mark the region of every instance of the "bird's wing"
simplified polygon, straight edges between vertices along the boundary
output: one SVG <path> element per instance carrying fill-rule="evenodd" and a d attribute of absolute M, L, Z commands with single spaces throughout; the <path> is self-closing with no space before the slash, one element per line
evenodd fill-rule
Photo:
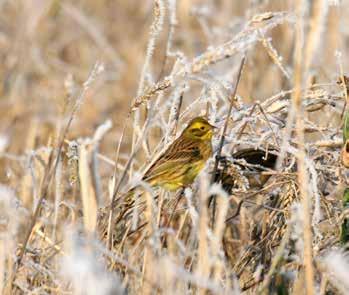
<path fill-rule="evenodd" d="M 200 150 L 196 142 L 189 140 L 184 140 L 181 138 L 177 138 L 169 147 L 154 163 L 146 172 L 142 180 L 148 181 L 148 182 L 164 174 L 169 172 L 170 168 L 172 170 L 176 167 L 181 167 L 195 160 L 196 161 L 200 156 Z"/>

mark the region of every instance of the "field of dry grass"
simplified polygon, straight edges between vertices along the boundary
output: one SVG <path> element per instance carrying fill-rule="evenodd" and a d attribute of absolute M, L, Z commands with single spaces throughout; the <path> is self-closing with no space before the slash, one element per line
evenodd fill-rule
<path fill-rule="evenodd" d="M 349 258 L 343 237 L 347 203 L 341 201 L 348 174 L 341 161 L 343 119 L 347 104 L 349 88 L 345 75 L 349 70 L 349 0 L 251 0 L 245 1 L 227 0 L 0 0 L 0 294 L 349 294 Z M 212 144 L 216 155 L 211 158 L 192 186 L 176 193 L 150 187 L 140 179 L 145 169 L 181 131 L 189 120 L 197 116 L 206 116 L 217 128 Z M 141 185 L 145 191 L 136 200 L 128 216 L 120 217 L 125 202 L 124 193 L 134 185 Z M 247 156 L 255 156 L 255 150 L 261 151 L 263 157 L 252 163 Z"/>

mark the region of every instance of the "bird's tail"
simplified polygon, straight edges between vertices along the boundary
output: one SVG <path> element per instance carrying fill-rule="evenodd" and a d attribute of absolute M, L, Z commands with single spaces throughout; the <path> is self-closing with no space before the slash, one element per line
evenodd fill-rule
<path fill-rule="evenodd" d="M 114 211 L 117 212 L 117 217 L 116 221 L 118 222 L 125 217 L 130 214 L 136 203 L 136 199 L 138 195 L 136 191 L 139 187 L 137 186 L 132 188 L 127 192 L 118 197 L 112 205 L 112 210 L 116 210 Z"/>
<path fill-rule="evenodd" d="M 139 195 L 137 191 L 138 187 L 134 187 L 127 192 L 117 197 L 113 203 L 101 209 L 99 213 L 100 214 L 99 221 L 99 233 L 102 239 L 107 238 L 109 230 L 112 237 L 113 244 L 115 243 L 117 244 L 121 242 L 124 237 L 128 227 L 130 226 L 131 214 L 133 211 L 135 206 L 138 206 L 137 197 L 138 199 Z M 112 209 L 112 215 L 109 214 Z M 112 218 L 110 221 L 110 216 Z"/>

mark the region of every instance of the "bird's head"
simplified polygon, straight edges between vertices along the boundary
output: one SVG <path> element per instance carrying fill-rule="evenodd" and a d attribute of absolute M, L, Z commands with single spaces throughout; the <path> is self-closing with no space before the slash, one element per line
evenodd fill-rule
<path fill-rule="evenodd" d="M 196 117 L 189 122 L 187 126 L 183 131 L 183 135 L 188 138 L 197 140 L 206 141 L 211 140 L 213 135 L 213 131 L 216 127 L 210 124 L 205 118 L 201 117 Z"/>

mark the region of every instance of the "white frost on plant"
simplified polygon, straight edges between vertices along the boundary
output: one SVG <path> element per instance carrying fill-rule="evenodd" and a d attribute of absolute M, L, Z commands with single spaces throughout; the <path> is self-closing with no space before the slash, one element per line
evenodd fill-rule
<path fill-rule="evenodd" d="M 20 205 L 19 201 L 16 196 L 14 190 L 0 183 L 0 239 L 5 237 L 14 237 L 16 233 L 18 228 L 19 222 L 26 214 L 26 212 L 20 212 Z"/>
<path fill-rule="evenodd" d="M 168 4 L 169 18 L 170 28 L 169 30 L 167 43 L 166 48 L 166 54 L 169 56 L 175 56 L 175 54 L 172 50 L 173 37 L 174 35 L 175 29 L 178 24 L 178 21 L 176 15 L 176 9 L 177 1 L 175 0 L 168 0 Z"/>
<path fill-rule="evenodd" d="M 324 257 L 323 261 L 330 275 L 330 278 L 334 278 L 335 282 L 343 286 L 343 290 L 349 290 L 349 258 L 338 251 L 332 251 Z"/>
<path fill-rule="evenodd" d="M 320 238 L 321 238 L 321 234 L 316 225 L 319 223 L 322 218 L 321 208 L 320 201 L 320 195 L 317 184 L 318 182 L 318 176 L 313 162 L 307 157 L 306 159 L 306 163 L 310 174 L 310 188 L 314 197 L 314 209 L 312 219 L 312 226 L 314 227 L 316 235 Z"/>
<path fill-rule="evenodd" d="M 255 280 L 255 281 L 259 281 L 261 278 L 263 273 L 262 273 L 264 269 L 264 265 L 262 264 L 258 264 L 258 265 L 254 273 L 253 272 L 253 276 Z"/>
<path fill-rule="evenodd" d="M 0 135 L 0 153 L 4 152 L 7 147 L 9 143 L 9 141 L 8 137 L 4 136 L 5 135 Z"/>
<path fill-rule="evenodd" d="M 340 60 L 342 57 L 342 52 L 340 50 L 336 50 L 334 54 L 335 58 L 338 60 Z"/>
<path fill-rule="evenodd" d="M 179 114 L 180 113 L 180 109 L 179 108 L 182 103 L 181 104 L 182 95 L 183 97 L 185 91 L 189 89 L 187 86 L 187 83 L 182 83 L 176 87 L 175 88 L 171 96 L 170 101 L 171 101 L 170 112 L 168 120 L 167 127 L 165 133 L 166 133 L 165 138 L 165 143 L 171 142 L 174 139 L 172 138 L 175 134 L 174 132 L 175 130 L 176 118 Z"/>
<path fill-rule="evenodd" d="M 229 288 L 223 289 L 221 285 L 217 284 L 216 282 L 211 279 L 198 274 L 187 271 L 186 269 L 178 265 L 173 261 L 167 257 L 163 257 L 161 262 L 164 267 L 163 273 L 167 272 L 167 274 L 172 280 L 175 279 L 186 282 L 190 283 L 201 288 L 207 289 L 209 293 L 214 294 L 237 294 L 232 292 Z"/>
<path fill-rule="evenodd" d="M 190 216 L 194 226 L 194 228 L 197 226 L 199 215 L 193 204 L 192 197 L 193 197 L 193 193 L 191 189 L 190 188 L 186 188 L 184 192 L 184 195 L 187 201 L 189 212 Z"/>
<path fill-rule="evenodd" d="M 211 88 L 210 91 L 209 104 L 210 102 L 210 110 L 209 115 L 210 113 L 210 122 L 216 122 L 217 112 L 218 106 L 217 108 L 218 103 L 218 99 L 216 90 L 213 88 Z"/>
<path fill-rule="evenodd" d="M 62 260 L 60 272 L 62 276 L 67 282 L 71 283 L 74 293 L 75 294 L 98 295 L 124 294 L 119 278 L 115 274 L 107 272 L 100 260 L 101 259 L 91 245 L 93 243 L 89 243 L 81 237 L 74 230 L 70 229 L 66 233 L 66 252 L 67 254 Z"/>
<path fill-rule="evenodd" d="M 104 66 L 102 62 L 97 61 L 94 65 L 94 66 L 87 79 L 83 84 L 84 91 L 85 90 L 87 90 L 91 85 L 104 70 Z"/>
<path fill-rule="evenodd" d="M 149 69 L 151 60 L 153 56 L 156 44 L 156 41 L 159 35 L 163 28 L 164 21 L 164 17 L 166 12 L 165 3 L 161 0 L 157 0 L 159 1 L 155 1 L 154 14 L 154 19 L 150 31 L 150 36 L 148 42 L 146 51 L 146 55 L 142 70 L 139 84 L 137 94 L 138 98 L 142 93 L 145 86 L 145 78 L 147 74 L 150 74 Z"/>
<path fill-rule="evenodd" d="M 93 141 L 96 143 L 100 141 L 103 137 L 112 127 L 112 123 L 110 119 L 107 119 L 104 123 L 99 126 L 98 127 L 93 137 Z"/>
<path fill-rule="evenodd" d="M 211 195 L 217 195 L 221 197 L 226 198 L 228 199 L 229 195 L 227 193 L 222 187 L 222 185 L 217 183 L 213 183 L 209 188 L 208 194 Z"/>
<path fill-rule="evenodd" d="M 341 5 L 341 1 L 339 0 L 328 0 L 328 5 L 331 6 L 340 6 Z"/>
<path fill-rule="evenodd" d="M 301 204 L 299 203 L 294 203 L 291 207 L 291 218 L 289 222 L 289 226 L 291 226 L 291 239 L 296 242 L 295 243 L 296 249 L 296 254 L 294 255 L 294 259 L 297 260 L 301 261 L 303 257 L 304 242 L 303 241 L 303 225 L 304 219 L 303 208 Z"/>

